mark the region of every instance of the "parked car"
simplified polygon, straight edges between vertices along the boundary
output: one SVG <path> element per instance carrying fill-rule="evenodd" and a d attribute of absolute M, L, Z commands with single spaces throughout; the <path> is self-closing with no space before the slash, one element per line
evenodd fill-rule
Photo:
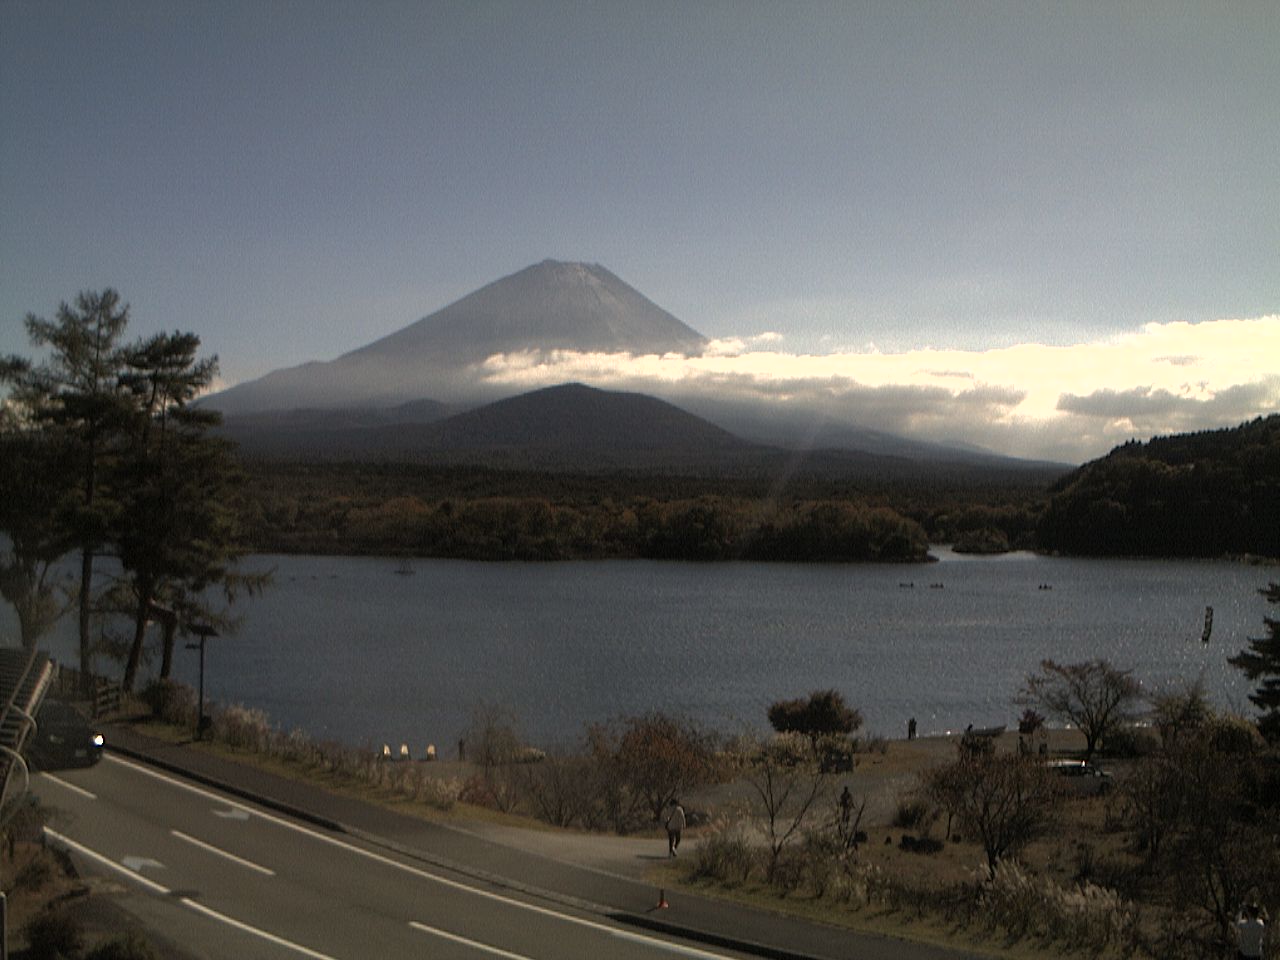
<path fill-rule="evenodd" d="M 32 768 L 45 771 L 74 767 L 92 766 L 101 760 L 104 742 L 103 735 L 70 704 L 56 700 L 46 700 L 36 714 L 36 729 L 29 736 L 25 751 L 28 762 Z"/>
<path fill-rule="evenodd" d="M 1069 792 L 1080 795 L 1104 794 L 1110 791 L 1113 783 L 1112 775 L 1085 761 L 1061 759 L 1046 761 L 1046 767 L 1063 779 L 1065 788 Z"/>

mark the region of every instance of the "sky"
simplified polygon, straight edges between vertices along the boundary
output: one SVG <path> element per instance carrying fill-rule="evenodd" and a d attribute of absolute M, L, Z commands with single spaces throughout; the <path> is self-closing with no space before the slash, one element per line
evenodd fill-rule
<path fill-rule="evenodd" d="M 603 383 L 669 383 L 824 403 L 849 420 L 926 439 L 955 439 L 1022 456 L 1082 461 L 1132 437 L 1231 425 L 1280 407 L 1280 4 L 1262 3 L 622 2 L 432 2 L 0 0 L 0 353 L 31 353 L 22 321 L 28 312 L 47 317 L 82 290 L 114 286 L 132 306 L 131 331 L 194 330 L 230 385 L 311 360 L 329 360 L 403 327 L 490 282 L 548 257 L 600 263 L 718 345 L 712 355 L 693 360 L 618 357 L 494 358 L 484 375 L 530 385 L 595 372 Z"/>

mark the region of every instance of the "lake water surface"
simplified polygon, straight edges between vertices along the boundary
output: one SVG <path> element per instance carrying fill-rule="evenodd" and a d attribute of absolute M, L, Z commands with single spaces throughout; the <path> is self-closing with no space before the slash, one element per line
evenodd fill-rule
<path fill-rule="evenodd" d="M 867 731 L 903 737 L 909 717 L 917 718 L 921 734 L 1015 722 L 1022 709 L 1011 702 L 1025 677 L 1047 656 L 1068 663 L 1105 656 L 1153 688 L 1201 679 L 1217 704 L 1251 713 L 1250 684 L 1224 661 L 1262 631 L 1269 604 L 1256 592 L 1280 571 L 1222 562 L 1110 561 L 1049 558 L 1022 553 L 990 558 L 963 557 L 935 548 L 941 562 L 928 565 L 697 564 L 632 561 L 512 564 L 417 559 L 402 573 L 398 561 L 366 558 L 258 556 L 244 566 L 275 571 L 275 583 L 263 596 L 242 601 L 239 633 L 209 640 L 205 686 L 211 698 L 263 708 L 278 725 L 358 745 L 409 742 L 416 753 L 433 741 L 449 756 L 478 704 L 500 704 L 512 711 L 530 742 L 548 744 L 576 739 L 585 724 L 657 709 L 691 716 L 721 729 L 763 728 L 769 702 L 833 686 L 862 711 Z M 74 664 L 74 618 L 68 616 L 50 645 L 55 655 Z M 197 654 L 179 649 L 177 674 L 195 685 Z M 1214 634 L 1207 647 L 1200 640 L 1205 606 L 1215 607 Z M 0 630 L 13 631 L 12 612 L 0 613 Z"/>

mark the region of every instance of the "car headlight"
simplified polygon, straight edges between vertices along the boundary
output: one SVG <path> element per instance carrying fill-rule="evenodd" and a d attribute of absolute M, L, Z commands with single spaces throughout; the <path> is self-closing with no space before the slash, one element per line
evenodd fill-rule
<path fill-rule="evenodd" d="M 104 746 L 104 737 L 100 734 L 95 734 L 92 739 L 93 745 L 100 748 Z"/>

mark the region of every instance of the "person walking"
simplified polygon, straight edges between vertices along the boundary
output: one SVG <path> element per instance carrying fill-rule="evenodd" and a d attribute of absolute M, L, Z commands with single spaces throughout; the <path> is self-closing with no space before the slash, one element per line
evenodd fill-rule
<path fill-rule="evenodd" d="M 1235 925 L 1238 942 L 1238 960 L 1262 960 L 1266 926 L 1264 913 L 1256 903 L 1248 903 L 1243 906 L 1237 918 Z"/>
<path fill-rule="evenodd" d="M 683 830 L 686 825 L 686 817 L 685 812 L 678 799 L 674 798 L 670 801 L 671 809 L 665 822 L 668 835 L 669 857 L 676 857 Z"/>

